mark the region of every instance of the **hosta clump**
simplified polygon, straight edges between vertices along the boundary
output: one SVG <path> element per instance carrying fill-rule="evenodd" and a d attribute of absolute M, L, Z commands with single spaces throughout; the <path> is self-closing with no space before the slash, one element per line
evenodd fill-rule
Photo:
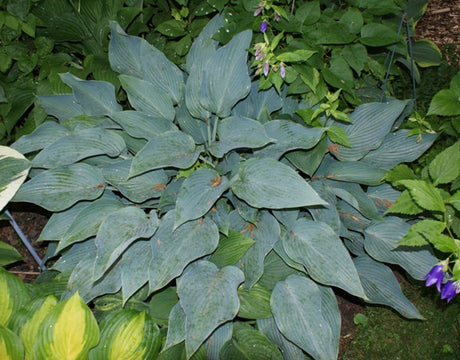
<path fill-rule="evenodd" d="M 392 271 L 383 262 L 401 265 L 414 278 L 421 279 L 437 261 L 427 248 L 396 248 L 396 243 L 410 227 L 405 219 L 384 214 L 399 193 L 381 182 L 386 171 L 397 164 L 414 160 L 430 146 L 435 136 L 407 137 L 407 131 L 396 129 L 406 110 L 405 101 L 364 104 L 351 113 L 352 123 L 327 123 L 323 128 L 306 127 L 294 112 L 307 105 L 277 94 L 274 90 L 258 92 L 248 73 L 247 52 L 252 33 L 243 31 L 223 47 L 211 38 L 224 21 L 219 16 L 211 21 L 193 44 L 183 71 L 171 63 L 165 56 L 142 39 L 126 35 L 116 23 L 112 23 L 109 56 L 112 68 L 118 72 L 131 107 L 124 109 L 116 101 L 114 86 L 105 82 L 81 80 L 67 73 L 61 77 L 74 93 L 39 98 L 42 106 L 60 122 L 47 122 L 12 146 L 20 152 L 33 155 L 31 179 L 21 187 L 14 200 L 34 203 L 54 212 L 39 238 L 54 243 L 53 269 L 70 276 L 64 298 L 76 291 L 88 302 L 95 300 L 96 309 L 103 311 L 124 306 L 145 306 L 158 324 L 168 330 L 160 358 L 211 358 L 336 359 L 341 318 L 332 288 L 340 288 L 366 301 L 389 305 L 410 319 L 422 317 L 402 293 Z M 331 130 L 348 138 L 351 148 L 329 142 L 326 134 Z"/>

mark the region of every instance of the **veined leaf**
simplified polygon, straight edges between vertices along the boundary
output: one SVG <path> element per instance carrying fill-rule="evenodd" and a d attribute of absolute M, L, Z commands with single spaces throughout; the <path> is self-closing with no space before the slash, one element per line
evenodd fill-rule
<path fill-rule="evenodd" d="M 30 297 L 29 292 L 24 283 L 16 276 L 11 274 L 0 266 L 0 310 L 0 326 L 8 326 L 11 318 L 18 310 L 28 302 Z"/>
<path fill-rule="evenodd" d="M 237 316 L 244 318 L 249 319 L 259 319 L 268 318 L 272 316 L 270 305 L 270 298 L 271 292 L 267 289 L 260 285 L 256 284 L 249 290 L 244 287 L 240 287 L 238 290 L 238 294 L 240 301 L 240 308 Z"/>
<path fill-rule="evenodd" d="M 24 359 L 24 347 L 18 335 L 6 327 L 0 324 L 0 358 L 6 360 L 20 360 Z"/>
<path fill-rule="evenodd" d="M 23 259 L 20 253 L 12 246 L 2 241 L 0 241 L 0 267 L 3 266 L 19 261 Z"/>
<path fill-rule="evenodd" d="M 66 127 L 59 124 L 54 121 L 46 121 L 35 129 L 31 134 L 25 135 L 20 137 L 16 142 L 11 145 L 12 148 L 19 152 L 23 154 L 34 152 L 40 150 L 49 145 L 55 142 L 59 139 L 69 134 L 69 129 Z"/>
<path fill-rule="evenodd" d="M 219 244 L 215 252 L 210 256 L 209 260 L 215 264 L 219 267 L 222 267 L 235 264 L 243 255 L 254 243 L 254 240 L 247 236 L 236 231 L 230 229 L 228 232 L 228 236 L 223 235 L 220 237 Z"/>
<path fill-rule="evenodd" d="M 59 95 L 39 96 L 37 99 L 39 105 L 44 108 L 47 113 L 55 117 L 61 121 L 61 122 L 74 117 L 85 114 L 85 110 L 83 108 L 76 100 L 73 94 L 62 94 L 64 95 Z"/>
<path fill-rule="evenodd" d="M 400 180 L 396 184 L 405 186 L 409 192 L 411 196 L 417 204 L 419 206 L 427 210 L 434 211 L 439 211 L 444 212 L 445 208 L 443 200 L 440 191 L 432 184 L 423 180 Z"/>
<path fill-rule="evenodd" d="M 455 144 L 445 149 L 440 153 L 430 162 L 429 167 L 429 172 L 431 177 L 434 181 L 434 185 L 441 184 L 445 184 L 453 181 L 459 177 L 460 171 L 460 142 L 456 142 Z"/>

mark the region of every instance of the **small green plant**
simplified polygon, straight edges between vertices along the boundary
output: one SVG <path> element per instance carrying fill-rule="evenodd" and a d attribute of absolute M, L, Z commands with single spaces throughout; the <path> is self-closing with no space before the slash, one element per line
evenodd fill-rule
<path fill-rule="evenodd" d="M 191 47 L 183 71 L 142 38 L 127 35 L 118 24 L 112 21 L 108 58 L 130 103 L 125 109 L 116 101 L 114 85 L 103 81 L 85 80 L 63 73 L 61 80 L 73 90 L 70 94 L 43 96 L 37 102 L 60 122 L 47 121 L 30 134 L 19 139 L 11 147 L 31 158 L 30 180 L 19 189 L 12 201 L 36 203 L 54 213 L 39 238 L 52 249 L 51 271 L 44 274 L 67 284 L 61 300 L 69 299 L 77 291 L 86 303 L 93 302 L 97 313 L 109 317 L 108 312 L 124 307 L 147 308 L 165 337 L 159 359 L 206 358 L 295 358 L 336 359 L 340 332 L 340 315 L 332 287 L 338 287 L 369 302 L 389 305 L 408 318 L 421 319 L 419 312 L 405 297 L 387 263 L 398 264 L 416 279 L 421 279 L 437 261 L 430 248 L 393 251 L 410 226 L 407 218 L 383 214 L 400 193 L 382 182 L 386 172 L 398 164 L 415 160 L 435 141 L 435 134 L 408 136 L 408 130 L 396 130 L 395 124 L 407 112 L 407 101 L 362 104 L 343 119 L 334 107 L 336 96 L 331 95 L 329 106 L 321 109 L 319 127 L 309 126 L 296 112 L 310 105 L 273 89 L 258 91 L 259 86 L 249 75 L 247 60 L 252 31 L 242 31 L 222 47 L 213 37 L 225 23 L 225 16 L 217 16 L 208 23 Z M 336 129 L 333 134 L 339 134 L 347 146 L 334 142 L 329 129 Z"/>

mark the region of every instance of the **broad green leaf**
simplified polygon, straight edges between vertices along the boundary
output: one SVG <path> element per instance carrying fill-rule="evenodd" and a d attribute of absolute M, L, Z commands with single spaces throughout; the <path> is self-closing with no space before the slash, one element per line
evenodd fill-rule
<path fill-rule="evenodd" d="M 169 167 L 174 167 L 184 169 L 191 167 L 197 160 L 199 153 L 192 137 L 180 131 L 168 131 L 150 140 L 136 155 L 132 161 L 129 177 L 132 177 L 154 169 Z"/>
<path fill-rule="evenodd" d="M 367 253 L 373 258 L 379 261 L 399 265 L 407 271 L 410 275 L 416 279 L 422 279 L 438 261 L 432 252 L 430 247 L 422 247 L 406 249 L 402 248 L 398 248 L 398 241 L 409 231 L 410 225 L 400 218 L 392 217 L 385 217 L 383 221 L 373 223 L 364 231 L 365 237 L 364 245 Z"/>
<path fill-rule="evenodd" d="M 277 326 L 283 335 L 316 359 L 320 360 L 333 359 L 337 358 L 340 327 L 340 321 L 330 321 L 334 318 L 340 318 L 340 314 L 337 307 L 333 311 L 332 317 L 327 316 L 322 312 L 323 300 L 322 291 L 313 281 L 305 277 L 295 275 L 291 275 L 285 280 L 278 283 L 274 289 L 271 298 L 271 306 Z"/>
<path fill-rule="evenodd" d="M 451 204 L 459 211 L 460 211 L 460 190 L 458 190 L 449 198 L 447 202 Z"/>
<path fill-rule="evenodd" d="M 387 305 L 393 308 L 406 318 L 423 320 L 424 319 L 415 307 L 404 295 L 395 276 L 390 268 L 383 264 L 375 261 L 366 255 L 354 258 L 353 261 L 359 273 L 361 282 L 367 297 L 371 303 Z"/>
<path fill-rule="evenodd" d="M 273 159 L 267 158 L 252 158 L 242 163 L 239 168 L 237 175 L 230 181 L 232 182 L 231 189 L 235 195 L 254 207 L 275 209 L 290 208 L 326 204 L 308 184 L 293 170 L 289 167 Z M 289 188 L 284 185 L 289 183 Z"/>
<path fill-rule="evenodd" d="M 311 1 L 299 4 L 299 6 L 296 10 L 294 15 L 297 20 L 304 25 L 311 25 L 316 23 L 321 17 L 321 11 L 319 1 Z"/>
<path fill-rule="evenodd" d="M 336 126 L 329 126 L 326 131 L 329 139 L 332 142 L 342 146 L 351 147 L 350 141 L 348 136 L 344 129 L 341 128 Z"/>
<path fill-rule="evenodd" d="M 170 121 L 173 121 L 175 114 L 173 103 L 166 92 L 156 87 L 151 83 L 133 76 L 127 75 L 120 75 L 119 78 L 124 89 L 127 93 L 130 104 L 138 111 L 144 112 L 153 117 L 157 117 L 164 118 Z"/>
<path fill-rule="evenodd" d="M 453 238 L 441 233 L 445 230 L 446 224 L 440 221 L 426 219 L 413 224 L 407 233 L 397 244 L 401 246 L 422 246 L 430 243 L 437 249 L 443 252 L 449 253 L 457 251 L 457 247 Z"/>
<path fill-rule="evenodd" d="M 111 157 L 115 157 L 125 150 L 126 146 L 124 141 L 117 133 L 100 128 L 91 128 L 75 132 L 62 137 L 55 142 L 45 147 L 32 161 L 33 167 L 46 168 L 56 168 L 63 165 L 68 165 L 79 161 L 86 158 L 98 155 L 107 155 Z"/>
<path fill-rule="evenodd" d="M 348 29 L 350 33 L 354 34 L 358 33 L 361 29 L 363 25 L 364 22 L 362 12 L 357 8 L 353 7 L 349 7 L 343 14 L 340 19 L 340 23 L 344 24 Z M 355 69 L 358 73 L 360 72 Z"/>
<path fill-rule="evenodd" d="M 0 267 L 0 310 L 0 326 L 8 326 L 11 318 L 17 311 L 29 301 L 30 297 L 29 292 L 24 283 L 16 276 L 10 273 L 6 270 Z"/>
<path fill-rule="evenodd" d="M 0 358 L 6 360 L 20 360 L 24 359 L 24 347 L 18 335 L 6 327 L 0 324 Z"/>
<path fill-rule="evenodd" d="M 413 180 L 417 179 L 413 171 L 408 165 L 404 164 L 400 164 L 393 168 L 394 169 L 389 170 L 385 176 L 385 180 L 386 180 L 391 183 L 395 183 L 399 180 L 408 179 Z"/>
<path fill-rule="evenodd" d="M 360 283 L 358 274 L 354 266 L 348 251 L 343 244 L 339 236 L 325 223 L 317 221 L 313 221 L 302 218 L 297 221 L 290 233 L 283 243 L 287 255 L 295 261 L 305 266 L 310 276 L 315 280 L 324 284 L 339 287 L 356 296 L 365 298 L 364 292 Z"/>
<path fill-rule="evenodd" d="M 64 136 L 69 135 L 69 129 L 53 121 L 46 121 L 35 129 L 31 134 L 25 135 L 19 138 L 16 142 L 11 145 L 12 148 L 18 151 L 23 154 L 25 154 L 39 150 L 53 143 Z"/>
<path fill-rule="evenodd" d="M 125 207 L 107 216 L 100 225 L 95 241 L 97 249 L 97 254 L 95 266 L 93 272 L 93 281 L 99 279 L 114 263 L 129 246 L 131 243 L 140 238 L 150 238 L 155 232 L 158 226 L 158 219 L 153 211 L 148 218 L 143 210 L 137 207 Z"/>
<path fill-rule="evenodd" d="M 168 319 L 171 311 L 174 306 L 178 303 L 178 299 L 175 287 L 166 287 L 165 289 L 155 293 L 151 298 L 149 302 L 149 315 L 153 317 L 154 322 L 161 326 L 168 325 Z"/>
<path fill-rule="evenodd" d="M 61 121 L 64 121 L 73 117 L 83 115 L 86 113 L 82 106 L 77 102 L 73 94 L 67 94 L 63 95 L 38 96 L 37 101 L 40 106 L 44 108 L 47 113 L 55 117 Z"/>
<path fill-rule="evenodd" d="M 334 162 L 327 167 L 326 178 L 333 180 L 357 183 L 365 185 L 377 185 L 383 182 L 386 171 L 367 164 L 360 161 L 342 161 L 338 162 Z"/>
<path fill-rule="evenodd" d="M 361 35 L 360 42 L 366 46 L 377 47 L 385 46 L 396 43 L 402 40 L 402 36 L 397 34 L 393 29 L 382 24 L 373 22 L 363 26 L 361 29 Z"/>
<path fill-rule="evenodd" d="M 164 132 L 172 130 L 177 130 L 177 128 L 172 122 L 165 118 L 161 117 L 154 117 L 146 113 L 137 111 L 128 110 L 111 114 L 110 117 L 116 122 L 123 127 L 124 130 L 131 136 L 137 138 L 142 138 L 148 140 Z"/>
<path fill-rule="evenodd" d="M 95 346 L 99 340 L 99 331 L 97 323 L 91 311 L 79 296 L 77 292 L 71 297 L 53 308 L 43 321 L 38 331 L 34 346 L 34 353 L 37 360 L 87 359 L 89 349 Z"/>
<path fill-rule="evenodd" d="M 460 172 L 460 142 L 456 142 L 455 144 L 445 149 L 441 152 L 430 162 L 429 167 L 429 173 L 431 177 L 434 181 L 434 185 L 441 184 L 445 184 L 453 181 L 459 176 Z"/>
<path fill-rule="evenodd" d="M 100 171 L 95 167 L 81 163 L 77 163 L 46 171 L 36 176 L 24 184 L 16 194 L 12 201 L 19 202 L 30 202 L 38 205 L 48 210 L 55 212 L 65 210 L 77 202 L 83 200 L 93 200 L 102 195 L 105 187 L 105 183 Z"/>
<path fill-rule="evenodd" d="M 219 359 L 219 353 L 224 344 L 232 338 L 233 330 L 233 322 L 227 322 L 215 329 L 205 342 L 206 353 L 208 359 Z"/>
<path fill-rule="evenodd" d="M 403 185 L 409 192 L 411 196 L 417 204 L 419 206 L 427 210 L 444 212 L 445 208 L 442 196 L 438 188 L 437 188 L 432 184 L 426 181 L 422 180 L 401 180 L 396 183 L 399 185 Z"/>
<path fill-rule="evenodd" d="M 194 220 L 186 223 L 174 230 L 174 212 L 169 212 L 161 219 L 160 226 L 152 240 L 153 254 L 148 270 L 149 272 L 149 282 L 150 292 L 160 289 L 182 273 L 183 269 L 191 262 L 196 259 L 213 252 L 217 248 L 219 237 L 217 226 L 211 220 L 205 219 Z"/>
<path fill-rule="evenodd" d="M 279 61 L 284 62 L 302 62 L 307 61 L 310 57 L 316 53 L 316 51 L 308 50 L 304 49 L 300 49 L 292 52 L 283 52 L 275 58 Z"/>
<path fill-rule="evenodd" d="M 161 352 L 156 360 L 207 360 L 207 355 L 204 346 L 200 347 L 191 358 L 188 358 L 186 354 L 185 344 L 183 342 L 172 347 Z"/>
<path fill-rule="evenodd" d="M 256 284 L 249 290 L 243 286 L 238 289 L 238 294 L 240 301 L 240 306 L 238 314 L 239 317 L 249 319 L 261 319 L 268 318 L 272 316 L 270 305 L 270 298 L 271 292 L 267 289 L 260 285 Z"/>
<path fill-rule="evenodd" d="M 234 326 L 232 338 L 227 342 L 224 345 L 219 353 L 219 360 L 245 360 L 256 359 L 277 360 L 282 360 L 283 356 L 279 350 L 274 344 L 270 342 L 264 334 L 245 323 L 237 322 Z"/>
<path fill-rule="evenodd" d="M 203 260 L 189 265 L 177 282 L 177 292 L 180 299 L 180 303 L 186 315 L 186 334 L 185 343 L 188 359 L 192 355 L 213 331 L 220 325 L 236 316 L 239 308 L 239 300 L 237 294 L 237 287 L 244 279 L 243 273 L 237 267 L 229 266 L 219 269 L 214 264 Z"/>
<path fill-rule="evenodd" d="M 201 91 L 201 103 L 204 108 L 222 118 L 228 117 L 231 113 L 231 110 L 235 104 L 249 93 L 251 84 L 247 66 L 247 50 L 249 47 L 252 35 L 251 31 L 247 30 L 234 36 L 228 44 L 218 49 L 211 57 L 204 67 Z"/>
<path fill-rule="evenodd" d="M 327 151 L 328 143 L 325 136 L 315 147 L 309 150 L 297 150 L 291 151 L 285 154 L 285 157 L 298 169 L 308 175 L 312 176 L 318 168 L 322 161 Z"/>
<path fill-rule="evenodd" d="M 121 74 L 134 76 L 151 84 L 156 93 L 162 92 L 168 95 L 166 98 L 171 99 L 174 104 L 179 103 L 183 95 L 184 84 L 182 71 L 175 65 L 160 51 L 151 45 L 144 38 L 127 35 L 116 22 L 110 22 L 111 34 L 111 40 L 109 44 L 109 59 L 113 70 Z"/>
<path fill-rule="evenodd" d="M 0 146 L 0 166 L 1 170 L 0 175 L 0 211 L 4 208 L 13 197 L 26 179 L 30 168 L 31 164 L 22 154 L 12 148 L 5 146 Z"/>
<path fill-rule="evenodd" d="M 408 215 L 416 215 L 421 213 L 425 210 L 417 204 L 412 197 L 408 190 L 404 190 L 401 194 L 391 206 L 387 209 L 387 213 L 396 213 Z"/>
<path fill-rule="evenodd" d="M 282 106 L 282 100 L 274 88 L 262 91 L 258 91 L 258 84 L 253 81 L 249 95 L 244 99 L 237 103 L 232 110 L 232 116 L 239 116 L 258 120 L 261 122 L 267 111 L 270 114 L 275 111 L 280 109 Z"/>
<path fill-rule="evenodd" d="M 162 34 L 169 37 L 174 38 L 180 37 L 186 34 L 186 30 L 184 29 L 185 25 L 184 23 L 175 19 L 171 19 L 163 22 L 159 24 L 159 25 L 155 27 L 155 31 L 157 31 Z"/>
<path fill-rule="evenodd" d="M 215 252 L 209 257 L 209 261 L 213 262 L 215 264 L 219 267 L 222 267 L 235 264 L 243 255 L 254 243 L 254 240 L 247 236 L 236 231 L 230 229 L 228 232 L 228 236 L 221 235 L 220 237 L 219 244 Z"/>
<path fill-rule="evenodd" d="M 313 38 L 314 43 L 320 45 L 335 45 L 348 44 L 352 42 L 355 38 L 355 36 L 349 32 L 347 26 L 341 23 L 337 22 L 330 22 L 324 23 L 318 22 L 315 26 L 315 30 L 309 33 L 309 36 Z"/>
<path fill-rule="evenodd" d="M 20 253 L 12 246 L 2 241 L 0 241 L 0 266 L 3 266 L 19 261 L 23 259 Z"/>
<path fill-rule="evenodd" d="M 361 44 L 355 44 L 351 45 L 346 45 L 343 49 L 343 56 L 345 60 L 352 69 L 359 75 L 364 68 L 367 62 L 368 58 L 366 47 Z M 352 10 L 356 10 L 358 9 L 349 9 Z M 358 10 L 357 13 L 360 14 Z"/>
<path fill-rule="evenodd" d="M 435 94 L 435 95 L 432 99 L 430 105 L 427 115 L 432 115 L 451 116 L 460 115 L 460 101 L 454 91 L 450 89 L 444 89 Z"/>
<path fill-rule="evenodd" d="M 232 116 L 216 122 L 219 140 L 211 144 L 209 148 L 210 152 L 216 157 L 221 158 L 231 150 L 239 148 L 260 148 L 268 144 L 274 140 L 269 138 L 263 126 L 257 121 L 245 117 L 237 116 Z"/>
<path fill-rule="evenodd" d="M 107 82 L 91 80 L 83 80 L 76 77 L 69 73 L 61 74 L 62 81 L 67 85 L 72 88 L 74 97 L 77 102 L 84 110 L 85 114 L 95 116 L 102 115 L 106 115 L 122 110 L 121 105 L 118 104 L 115 97 L 115 88 L 113 84 Z"/>
<path fill-rule="evenodd" d="M 203 168 L 195 171 L 184 181 L 177 196 L 174 228 L 176 228 L 189 220 L 193 220 L 205 215 L 211 208 L 217 200 L 229 187 L 229 183 L 226 177 L 220 175 L 216 170 Z"/>
<path fill-rule="evenodd" d="M 442 59 L 442 54 L 440 50 L 432 40 L 426 39 L 422 39 L 412 42 L 412 51 L 414 59 L 419 66 L 421 67 L 440 66 Z"/>
<path fill-rule="evenodd" d="M 89 360 L 147 359 L 155 359 L 160 349 L 161 343 L 161 337 L 159 328 L 145 312 L 139 312 L 132 310 L 120 310 L 122 311 L 113 312 L 108 315 L 101 324 L 101 331 L 99 344 L 89 352 Z"/>

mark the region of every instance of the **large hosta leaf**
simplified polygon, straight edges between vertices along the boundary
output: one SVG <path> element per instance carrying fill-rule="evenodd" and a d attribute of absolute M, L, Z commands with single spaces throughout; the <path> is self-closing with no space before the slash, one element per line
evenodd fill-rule
<path fill-rule="evenodd" d="M 248 96 L 237 104 L 232 111 L 232 114 L 247 117 L 261 121 L 264 116 L 282 108 L 282 100 L 274 88 L 263 91 L 258 91 L 258 82 L 253 82 L 251 86 L 251 90 Z"/>
<path fill-rule="evenodd" d="M 325 296 L 317 284 L 308 278 L 295 275 L 291 275 L 285 280 L 278 283 L 272 292 L 271 301 L 271 305 L 276 324 L 283 335 L 316 359 L 321 360 L 325 360 L 336 359 L 338 351 L 338 344 L 340 328 L 340 314 L 336 303 L 332 304 L 329 296 Z"/>
<path fill-rule="evenodd" d="M 237 175 L 232 180 L 232 184 L 231 188 L 235 195 L 254 207 L 263 208 L 281 209 L 325 204 L 325 203 L 304 179 L 303 179 L 290 167 L 270 158 L 253 158 L 246 161 L 240 165 Z"/>
<path fill-rule="evenodd" d="M 69 135 L 69 129 L 59 124 L 54 121 L 46 121 L 38 127 L 30 134 L 22 136 L 14 143 L 10 146 L 14 149 L 18 151 L 23 154 L 25 154 L 39 150 L 53 143 L 64 136 Z"/>
<path fill-rule="evenodd" d="M 93 200 L 102 195 L 105 187 L 105 182 L 99 170 L 95 167 L 82 163 L 78 163 L 46 171 L 36 176 L 24 184 L 15 195 L 13 201 L 31 202 L 51 211 L 61 211 L 66 209 L 75 203 L 82 200 Z"/>
<path fill-rule="evenodd" d="M 214 222 L 208 219 L 190 221 L 186 223 L 174 230 L 174 212 L 168 212 L 161 220 L 160 226 L 152 240 L 153 256 L 149 266 L 149 281 L 150 291 L 152 292 L 163 287 L 170 281 L 180 275 L 185 267 L 191 262 L 196 259 L 212 252 L 216 249 L 219 238 L 218 229 Z"/>
<path fill-rule="evenodd" d="M 313 221 L 303 218 L 298 220 L 291 230 L 289 237 L 285 238 L 283 244 L 287 254 L 291 258 L 295 261 L 304 265 L 307 269 L 310 276 L 317 281 L 328 285 L 337 286 L 356 296 L 365 298 L 364 291 L 359 280 L 359 276 L 348 252 L 338 235 L 325 223 L 317 221 Z"/>
<path fill-rule="evenodd" d="M 386 171 L 384 170 L 360 161 L 339 161 L 331 163 L 327 168 L 326 175 L 328 179 L 357 183 L 367 185 L 379 185 L 383 180 Z"/>
<path fill-rule="evenodd" d="M 243 273 L 237 268 L 233 266 L 229 266 L 219 269 L 213 264 L 204 260 L 192 264 L 188 266 L 184 273 L 177 281 L 177 292 L 179 296 L 181 306 L 184 310 L 186 317 L 186 332 L 185 343 L 188 359 L 215 329 L 226 321 L 231 320 L 236 316 L 239 306 L 239 300 L 237 294 L 237 287 L 244 279 Z"/>
<path fill-rule="evenodd" d="M 132 242 L 140 238 L 149 238 L 154 234 L 158 226 L 158 219 L 153 211 L 148 218 L 144 211 L 136 207 L 125 207 L 109 215 L 102 223 L 98 231 L 95 241 L 97 249 L 97 256 L 93 276 L 93 280 L 99 279 L 104 273 L 120 256 Z"/>
<path fill-rule="evenodd" d="M 197 160 L 199 153 L 196 148 L 193 138 L 180 131 L 168 131 L 152 139 L 137 153 L 132 162 L 130 172 L 130 177 L 155 169 L 168 167 L 185 168 L 191 167 Z"/>
<path fill-rule="evenodd" d="M 45 109 L 48 114 L 53 116 L 62 121 L 72 118 L 76 116 L 83 115 L 86 113 L 82 106 L 78 104 L 73 94 L 62 94 L 64 95 L 59 95 L 39 96 L 37 99 L 39 105 Z"/>
<path fill-rule="evenodd" d="M 62 137 L 55 142 L 44 148 L 32 161 L 34 167 L 49 168 L 55 168 L 64 165 L 68 165 L 89 157 L 99 155 L 107 155 L 111 157 L 118 156 L 126 147 L 125 143 L 121 137 L 114 132 L 99 128 L 91 128 L 75 132 Z"/>
<path fill-rule="evenodd" d="M 359 274 L 366 295 L 371 302 L 390 306 L 407 318 L 419 319 L 423 319 L 423 318 L 412 303 L 406 298 L 402 292 L 398 282 L 390 268 L 383 264 L 375 261 L 365 255 L 353 259 L 355 265 Z"/>
<path fill-rule="evenodd" d="M 400 218 L 392 217 L 385 217 L 383 222 L 375 222 L 365 230 L 365 242 L 364 240 L 365 249 L 371 257 L 377 260 L 388 263 L 397 264 L 403 268 L 412 276 L 416 279 L 422 279 L 438 261 L 431 251 L 430 247 L 405 248 L 397 246 L 397 242 L 408 232 L 410 225 Z"/>
<path fill-rule="evenodd" d="M 195 171 L 184 181 L 177 196 L 175 218 L 175 228 L 188 221 L 196 219 L 206 214 L 218 199 L 229 187 L 229 182 L 225 176 L 220 176 L 218 172 L 212 169 L 203 168 Z"/>

